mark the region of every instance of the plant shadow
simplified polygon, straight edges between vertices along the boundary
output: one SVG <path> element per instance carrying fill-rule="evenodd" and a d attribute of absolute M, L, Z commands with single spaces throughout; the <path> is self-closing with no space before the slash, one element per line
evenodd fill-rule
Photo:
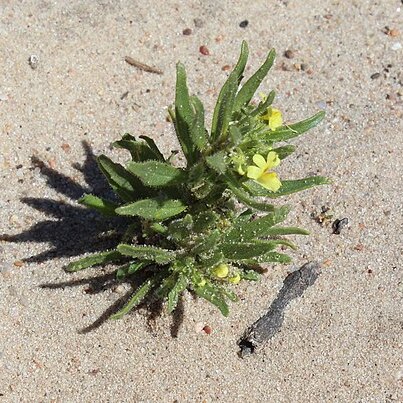
<path fill-rule="evenodd" d="M 27 242 L 46 243 L 50 246 L 47 250 L 36 255 L 23 258 L 22 261 L 40 263 L 55 259 L 77 257 L 86 253 L 94 253 L 115 248 L 120 241 L 125 229 L 125 217 L 106 217 L 77 204 L 76 201 L 86 193 L 96 194 L 110 200 L 117 200 L 99 169 L 92 148 L 88 142 L 83 141 L 82 145 L 85 152 L 85 162 L 81 165 L 76 163 L 72 166 L 83 175 L 85 185 L 80 184 L 69 177 L 48 166 L 41 160 L 36 157 L 31 158 L 33 167 L 39 167 L 42 176 L 46 178 L 47 185 L 73 202 L 71 204 L 65 201 L 43 198 L 35 198 L 27 197 L 21 198 L 21 202 L 43 213 L 50 218 L 36 223 L 25 231 L 14 235 L 0 234 L 0 240 L 8 242 L 23 243 Z M 84 292 L 91 293 L 98 293 L 117 286 L 121 282 L 116 279 L 116 274 L 112 272 L 77 280 L 55 283 L 44 283 L 40 287 L 46 289 L 55 289 L 88 285 Z M 121 297 L 103 312 L 93 323 L 78 332 L 87 333 L 98 328 L 124 305 L 138 286 L 134 281 L 129 280 L 133 289 Z M 148 314 L 148 325 L 161 315 L 163 305 L 158 305 L 155 301 L 147 300 L 138 306 L 136 310 L 147 308 Z M 183 309 L 178 309 L 179 313 L 172 316 L 171 337 L 176 337 L 183 322 Z"/>

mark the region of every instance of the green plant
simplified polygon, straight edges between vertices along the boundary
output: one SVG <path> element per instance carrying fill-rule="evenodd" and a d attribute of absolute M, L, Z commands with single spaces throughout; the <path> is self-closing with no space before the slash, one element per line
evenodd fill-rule
<path fill-rule="evenodd" d="M 168 301 L 168 312 L 174 311 L 183 290 L 188 289 L 217 306 L 224 315 L 228 314 L 227 300 L 236 301 L 236 295 L 231 288 L 241 280 L 258 280 L 261 263 L 289 263 L 289 255 L 275 251 L 278 247 L 295 249 L 294 244 L 283 237 L 289 234 L 305 235 L 309 233 L 301 228 L 279 226 L 289 211 L 289 206 L 276 207 L 260 197 L 273 199 L 329 182 L 326 178 L 318 176 L 294 180 L 280 180 L 272 169 L 293 152 L 296 147 L 285 143 L 317 125 L 325 115 L 321 112 L 296 124 L 283 125 L 280 111 L 271 107 L 275 95 L 272 91 L 257 104 L 252 103 L 252 98 L 273 64 L 275 52 L 271 50 L 263 65 L 240 87 L 248 56 L 248 45 L 243 41 L 239 60 L 222 88 L 215 107 L 210 131 L 206 130 L 203 103 L 194 95 L 189 95 L 184 65 L 177 63 L 176 94 L 175 103 L 169 110 L 186 162 L 186 167 L 180 168 L 172 164 L 173 155 L 166 159 L 151 138 L 142 135 L 138 140 L 128 133 L 112 145 L 129 151 L 131 159 L 125 167 L 102 155 L 98 159 L 99 166 L 118 198 L 118 202 L 103 199 L 93 195 L 84 195 L 79 202 L 108 216 L 117 215 L 127 217 L 127 229 L 120 244 L 113 250 L 91 255 L 69 264 L 66 270 L 77 271 L 92 266 L 112 263 L 118 265 L 116 273 L 118 280 L 137 275 L 143 281 L 124 307 L 112 317 L 120 318 L 150 294 Z M 256 212 L 265 212 L 257 217 Z"/>

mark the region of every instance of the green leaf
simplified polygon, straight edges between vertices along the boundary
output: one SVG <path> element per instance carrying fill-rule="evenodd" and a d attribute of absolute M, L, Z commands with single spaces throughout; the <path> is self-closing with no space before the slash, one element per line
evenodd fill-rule
<path fill-rule="evenodd" d="M 168 313 L 172 313 L 176 307 L 179 299 L 180 294 L 185 290 L 188 284 L 188 280 L 183 274 L 179 274 L 178 278 L 175 284 L 170 291 L 168 295 Z"/>
<path fill-rule="evenodd" d="M 242 189 L 242 185 L 235 179 L 233 175 L 227 172 L 225 177 L 227 186 L 238 200 L 243 203 L 247 206 L 257 210 L 263 211 L 267 211 L 269 212 L 274 210 L 274 206 L 272 204 L 268 204 L 264 202 L 261 202 L 250 196 L 247 192 Z"/>
<path fill-rule="evenodd" d="M 325 115 L 325 111 L 320 111 L 311 117 L 300 122 L 293 124 L 280 127 L 273 131 L 266 131 L 260 134 L 267 136 L 267 140 L 274 142 L 286 141 L 290 139 L 294 138 L 304 133 L 318 125 L 323 119 Z"/>
<path fill-rule="evenodd" d="M 235 225 L 231 231 L 225 236 L 225 242 L 228 242 L 240 240 L 244 241 L 255 240 L 261 237 L 265 237 L 269 235 L 268 233 L 271 227 L 283 221 L 286 217 L 290 210 L 290 206 L 281 206 L 283 207 L 277 208 L 272 212 L 264 216 L 252 221 L 239 225 Z"/>
<path fill-rule="evenodd" d="M 168 230 L 169 236 L 173 238 L 176 242 L 177 241 L 187 240 L 192 230 L 193 226 L 193 219 L 191 215 L 190 214 L 186 214 L 184 218 L 177 220 L 172 221 L 169 223 Z"/>
<path fill-rule="evenodd" d="M 263 102 L 260 102 L 258 106 L 248 115 L 251 116 L 256 116 L 265 112 L 266 112 L 267 108 L 273 103 L 275 96 L 275 92 L 273 91 L 271 91 Z"/>
<path fill-rule="evenodd" d="M 204 113 L 204 108 L 202 103 L 197 96 L 192 96 L 190 99 L 192 107 L 194 108 L 194 117 L 190 127 L 190 132 L 193 144 L 202 152 L 208 145 L 206 133 Z"/>
<path fill-rule="evenodd" d="M 236 261 L 239 260 L 250 259 L 264 254 L 276 248 L 279 243 L 277 239 L 272 241 L 267 241 L 245 242 L 234 242 L 222 244 L 218 246 L 218 249 L 221 250 L 224 255 L 227 259 Z"/>
<path fill-rule="evenodd" d="M 191 253 L 195 255 L 200 254 L 200 253 L 213 250 L 216 247 L 221 236 L 221 231 L 217 229 L 213 231 L 212 232 L 212 233 L 207 236 L 203 236 L 199 238 L 201 240 L 200 241 L 196 243 L 196 245 L 192 248 Z"/>
<path fill-rule="evenodd" d="M 136 175 L 144 185 L 152 187 L 165 187 L 183 183 L 186 179 L 186 175 L 184 171 L 169 164 L 157 161 L 147 161 L 145 162 L 129 162 L 128 167 L 129 171 Z"/>
<path fill-rule="evenodd" d="M 314 186 L 330 184 L 331 183 L 329 179 L 321 176 L 316 176 L 312 177 L 308 177 L 303 179 L 295 180 L 287 180 L 281 181 L 282 185 L 277 192 L 273 192 L 266 189 L 255 181 L 249 180 L 244 183 L 244 185 L 251 194 L 262 197 L 276 198 L 294 193 L 314 187 Z"/>
<path fill-rule="evenodd" d="M 264 254 L 247 261 L 251 264 L 272 263 L 276 263 L 287 264 L 291 262 L 292 260 L 288 255 L 276 252 L 269 252 Z"/>
<path fill-rule="evenodd" d="M 91 267 L 97 265 L 105 265 L 105 264 L 122 260 L 122 256 L 120 252 L 113 250 L 114 251 L 109 251 L 93 254 L 78 260 L 74 262 L 69 263 L 67 267 L 66 266 L 66 271 L 70 272 L 74 272 Z"/>
<path fill-rule="evenodd" d="M 147 143 L 142 141 L 136 141 L 134 137 L 126 133 L 122 138 L 122 139 L 111 144 L 115 147 L 126 149 L 130 152 L 133 161 L 140 162 L 151 160 L 159 160 L 164 161 L 163 156 L 155 146 L 156 150 L 149 147 Z"/>
<path fill-rule="evenodd" d="M 239 91 L 236 97 L 234 105 L 234 111 L 238 111 L 249 103 L 258 88 L 272 66 L 275 58 L 275 51 L 272 49 L 269 53 L 264 63 L 256 72 L 253 76 L 249 78 Z"/>
<path fill-rule="evenodd" d="M 140 245 L 133 246 L 126 244 L 121 244 L 117 246 L 117 250 L 123 255 L 129 256 L 137 258 L 156 262 L 156 263 L 161 265 L 166 264 L 174 260 L 176 255 L 174 251 L 164 249 L 155 247 Z"/>
<path fill-rule="evenodd" d="M 123 201 L 133 201 L 151 192 L 145 188 L 142 183 L 121 165 L 114 162 L 104 155 L 100 155 L 97 159 L 99 167 L 107 179 L 112 188 Z"/>
<path fill-rule="evenodd" d="M 208 230 L 216 226 L 217 220 L 218 222 L 219 216 L 213 211 L 201 211 L 195 218 L 194 226 L 193 229 L 196 233 L 200 233 Z"/>
<path fill-rule="evenodd" d="M 140 135 L 139 137 L 145 141 L 149 147 L 161 162 L 165 161 L 163 154 L 160 151 L 158 147 L 152 138 L 149 137 L 144 135 Z"/>
<path fill-rule="evenodd" d="M 155 284 L 155 279 L 148 279 L 136 290 L 127 303 L 123 308 L 114 314 L 109 317 L 112 319 L 120 319 L 129 312 L 142 301 Z"/>
<path fill-rule="evenodd" d="M 273 151 L 277 153 L 281 161 L 282 160 L 283 160 L 290 155 L 296 150 L 296 147 L 292 145 L 289 145 L 285 146 L 279 147 L 269 150 L 267 150 L 262 154 L 267 155 L 267 154 L 269 151 Z"/>
<path fill-rule="evenodd" d="M 116 213 L 120 215 L 131 216 L 138 216 L 142 217 L 146 219 L 153 220 L 162 221 L 177 215 L 186 210 L 187 206 L 183 204 L 181 200 L 163 200 L 156 198 L 152 199 L 144 199 L 128 204 L 122 206 L 116 209 Z"/>
<path fill-rule="evenodd" d="M 242 140 L 243 136 L 241 131 L 238 127 L 234 125 L 230 125 L 229 128 L 230 135 L 233 147 L 234 146 L 236 146 L 240 144 Z"/>
<path fill-rule="evenodd" d="M 224 136 L 227 130 L 232 115 L 233 107 L 237 90 L 242 77 L 243 72 L 245 68 L 248 56 L 248 48 L 246 42 L 242 41 L 241 52 L 237 64 L 220 91 L 214 111 L 211 129 L 211 134 L 212 142 L 216 141 L 219 138 Z"/>
<path fill-rule="evenodd" d="M 290 234 L 299 235 L 309 235 L 309 231 L 296 227 L 273 227 L 267 229 L 266 234 L 268 236 L 275 236 L 292 235 Z"/>
<path fill-rule="evenodd" d="M 229 308 L 220 290 L 216 288 L 209 284 L 204 285 L 206 286 L 195 288 L 196 294 L 200 297 L 205 299 L 215 305 L 221 312 L 224 316 L 228 316 L 229 312 Z"/>
<path fill-rule="evenodd" d="M 225 162 L 225 153 L 224 151 L 220 151 L 210 156 L 206 156 L 206 162 L 209 167 L 213 169 L 218 173 L 220 174 L 224 174 L 227 170 L 227 166 Z"/>
<path fill-rule="evenodd" d="M 185 68 L 183 64 L 179 63 L 178 62 L 176 70 L 176 85 L 175 108 L 175 113 L 174 120 L 177 136 L 184 154 L 189 164 L 192 165 L 195 159 L 195 152 L 191 136 L 190 129 L 192 125 L 194 116 L 193 110 L 190 101 Z"/>
<path fill-rule="evenodd" d="M 241 273 L 241 278 L 250 281 L 259 281 L 261 276 L 260 274 L 253 270 L 247 270 Z"/>
<path fill-rule="evenodd" d="M 93 209 L 107 216 L 112 216 L 116 215 L 115 210 L 118 206 L 118 204 L 109 201 L 99 197 L 90 194 L 86 194 L 78 200 L 78 203 L 82 204 L 89 208 Z"/>
<path fill-rule="evenodd" d="M 116 272 L 116 279 L 120 281 L 121 280 L 122 280 L 126 277 L 135 273 L 139 271 L 145 267 L 149 265 L 149 262 L 133 262 L 135 263 L 130 263 L 123 266 L 119 268 Z"/>

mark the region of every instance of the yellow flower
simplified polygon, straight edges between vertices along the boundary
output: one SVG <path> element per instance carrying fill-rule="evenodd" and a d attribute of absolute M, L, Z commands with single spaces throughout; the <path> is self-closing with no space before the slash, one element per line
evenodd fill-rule
<path fill-rule="evenodd" d="M 229 270 L 228 266 L 226 264 L 222 263 L 223 264 L 219 264 L 213 271 L 213 273 L 216 277 L 220 278 L 224 278 L 228 276 Z"/>
<path fill-rule="evenodd" d="M 253 157 L 253 161 L 256 166 L 248 166 L 247 171 L 247 177 L 256 181 L 264 187 L 269 190 L 275 192 L 281 187 L 281 183 L 276 173 L 274 172 L 270 172 L 270 169 L 275 167 L 280 164 L 280 160 L 276 152 L 270 151 L 267 156 L 266 161 L 263 156 L 259 154 L 255 154 Z"/>
<path fill-rule="evenodd" d="M 265 115 L 260 116 L 260 119 L 266 121 L 268 126 L 269 126 L 270 130 L 275 130 L 283 124 L 282 114 L 280 110 L 270 107 L 267 110 Z"/>
<path fill-rule="evenodd" d="M 233 284 L 238 284 L 240 282 L 241 278 L 239 273 L 236 274 L 236 275 L 228 279 L 229 282 Z"/>

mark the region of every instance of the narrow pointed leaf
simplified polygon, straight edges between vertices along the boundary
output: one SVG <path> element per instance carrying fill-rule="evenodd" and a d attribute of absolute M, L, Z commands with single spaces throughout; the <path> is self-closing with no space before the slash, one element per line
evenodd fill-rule
<path fill-rule="evenodd" d="M 202 240 L 195 245 L 191 251 L 192 254 L 196 255 L 201 253 L 204 252 L 214 250 L 221 236 L 221 231 L 217 230 L 214 230 L 213 232 L 206 237 L 204 236 Z"/>
<path fill-rule="evenodd" d="M 116 272 L 116 279 L 120 281 L 121 280 L 122 280 L 126 277 L 135 273 L 139 271 L 145 267 L 150 264 L 147 262 L 133 262 L 135 263 L 130 263 L 123 266 L 119 268 Z"/>
<path fill-rule="evenodd" d="M 266 230 L 266 235 L 269 236 L 273 236 L 294 235 L 309 235 L 309 231 L 296 227 L 271 227 Z"/>
<path fill-rule="evenodd" d="M 257 116 L 265 112 L 266 112 L 267 108 L 269 108 L 272 104 L 274 100 L 275 96 L 275 91 L 271 91 L 263 102 L 260 102 L 258 106 L 250 113 L 250 116 Z"/>
<path fill-rule="evenodd" d="M 323 119 L 325 115 L 325 111 L 320 111 L 311 117 L 300 122 L 286 126 L 282 126 L 273 131 L 267 131 L 260 134 L 267 136 L 267 140 L 274 142 L 286 141 L 296 137 L 304 133 L 318 125 Z"/>
<path fill-rule="evenodd" d="M 215 305 L 220 311 L 224 316 L 228 316 L 229 312 L 229 308 L 221 292 L 207 283 L 204 287 L 199 287 L 195 289 L 196 294 L 200 297 L 205 299 Z"/>
<path fill-rule="evenodd" d="M 168 313 L 172 313 L 176 307 L 181 293 L 185 290 L 188 284 L 188 280 L 184 275 L 180 274 L 175 284 L 168 294 Z"/>
<path fill-rule="evenodd" d="M 120 310 L 116 313 L 110 316 L 111 319 L 120 319 L 129 312 L 135 307 L 143 300 L 154 285 L 153 279 L 148 279 L 139 287 L 131 297 L 125 306 Z"/>
<path fill-rule="evenodd" d="M 133 161 L 137 162 L 141 162 L 149 160 L 158 160 L 165 161 L 162 155 L 154 144 L 155 148 L 150 147 L 145 141 L 136 141 L 134 137 L 129 134 L 125 134 L 122 139 L 112 143 L 113 146 L 119 148 L 127 149 L 130 153 Z M 141 136 L 139 137 L 143 138 L 146 136 Z"/>
<path fill-rule="evenodd" d="M 242 77 L 247 61 L 249 51 L 245 41 L 243 41 L 241 48 L 241 52 L 237 63 L 234 69 L 223 86 L 218 97 L 214 111 L 211 129 L 211 136 L 213 142 L 221 136 L 226 133 L 232 113 L 237 89 Z"/>
<path fill-rule="evenodd" d="M 160 151 L 158 147 L 152 138 L 149 137 L 144 135 L 140 135 L 139 137 L 145 141 L 149 147 L 157 157 L 160 161 L 165 161 L 163 154 Z"/>
<path fill-rule="evenodd" d="M 118 252 L 119 252 L 123 255 L 129 256 L 137 258 L 156 262 L 158 264 L 166 264 L 174 260 L 176 255 L 174 251 L 164 249 L 155 247 L 139 245 L 134 246 L 126 244 L 120 244 L 117 248 Z"/>
<path fill-rule="evenodd" d="M 277 263 L 286 264 L 291 262 L 292 260 L 288 255 L 276 252 L 269 252 L 247 261 L 251 264 L 272 263 Z"/>
<path fill-rule="evenodd" d="M 169 164 L 157 161 L 147 161 L 145 162 L 129 162 L 128 167 L 129 171 L 136 175 L 144 185 L 152 187 L 163 187 L 175 185 L 183 183 L 186 179 L 186 175 L 184 171 Z"/>
<path fill-rule="evenodd" d="M 209 167 L 213 169 L 218 173 L 220 174 L 224 174 L 227 170 L 227 166 L 225 162 L 225 153 L 224 151 L 220 151 L 210 156 L 206 157 L 206 162 Z"/>
<path fill-rule="evenodd" d="M 259 242 L 235 242 L 223 244 L 219 245 L 218 248 L 224 255 L 227 259 L 232 260 L 241 260 L 254 258 L 264 254 L 274 249 L 280 244 L 276 241 L 267 241 L 265 242 L 261 241 Z"/>
<path fill-rule="evenodd" d="M 271 149 L 273 150 L 268 150 L 262 155 L 267 155 L 268 151 L 273 151 L 277 153 L 281 161 L 282 160 L 283 160 L 290 155 L 296 150 L 296 147 L 292 145 L 288 145 L 286 146 L 284 146 Z"/>
<path fill-rule="evenodd" d="M 202 103 L 197 96 L 193 96 L 189 99 L 194 110 L 194 117 L 190 127 L 190 132 L 193 144 L 201 151 L 202 151 L 206 148 L 208 144 L 205 125 L 205 121 L 204 108 Z"/>
<path fill-rule="evenodd" d="M 82 204 L 89 208 L 93 209 L 107 216 L 112 216 L 116 215 L 115 210 L 119 205 L 110 201 L 104 199 L 90 194 L 87 194 L 78 200 L 78 203 Z"/>
<path fill-rule="evenodd" d="M 127 201 L 131 201 L 150 193 L 143 185 L 140 181 L 129 172 L 121 165 L 114 162 L 104 155 L 100 155 L 97 159 L 98 164 L 101 170 L 107 179 L 111 187 L 122 200 Z"/>
<path fill-rule="evenodd" d="M 177 136 L 184 154 L 189 164 L 193 164 L 195 157 L 195 152 L 191 136 L 190 129 L 193 121 L 194 113 L 190 101 L 185 68 L 183 64 L 179 63 L 178 62 L 176 72 L 176 84 L 175 107 L 175 111 L 174 120 Z"/>
<path fill-rule="evenodd" d="M 225 238 L 225 242 L 237 241 L 241 239 L 246 241 L 251 240 L 255 240 L 261 237 L 265 237 L 269 235 L 268 233 L 271 227 L 283 221 L 286 217 L 290 210 L 290 206 L 283 206 L 276 209 L 272 212 L 264 216 L 252 221 L 239 225 L 235 225 Z"/>
<path fill-rule="evenodd" d="M 116 213 L 120 215 L 131 216 L 138 216 L 142 217 L 146 219 L 153 220 L 162 221 L 177 215 L 186 210 L 187 206 L 183 204 L 183 202 L 179 200 L 163 200 L 156 198 L 152 199 L 144 199 L 137 201 L 133 203 L 127 204 L 116 209 Z"/>
<path fill-rule="evenodd" d="M 262 66 L 258 69 L 254 75 L 253 74 L 242 87 L 239 91 L 236 97 L 234 105 L 234 111 L 238 111 L 249 103 L 255 93 L 263 80 L 272 66 L 275 58 L 275 51 L 271 50 Z"/>
<path fill-rule="evenodd" d="M 331 183 L 329 179 L 321 176 L 316 176 L 314 177 L 308 177 L 304 179 L 294 180 L 287 180 L 281 181 L 282 185 L 277 192 L 272 192 L 266 189 L 259 184 L 254 181 L 249 180 L 244 183 L 245 188 L 252 194 L 255 196 L 267 197 L 272 198 L 276 198 L 294 193 L 314 187 L 314 186 L 330 184 Z"/>
<path fill-rule="evenodd" d="M 66 266 L 66 271 L 70 272 L 74 272 L 91 267 L 97 265 L 105 265 L 105 264 L 122 260 L 122 254 L 115 250 L 109 251 L 93 254 L 85 257 L 74 262 L 69 263 L 67 267 Z"/>

